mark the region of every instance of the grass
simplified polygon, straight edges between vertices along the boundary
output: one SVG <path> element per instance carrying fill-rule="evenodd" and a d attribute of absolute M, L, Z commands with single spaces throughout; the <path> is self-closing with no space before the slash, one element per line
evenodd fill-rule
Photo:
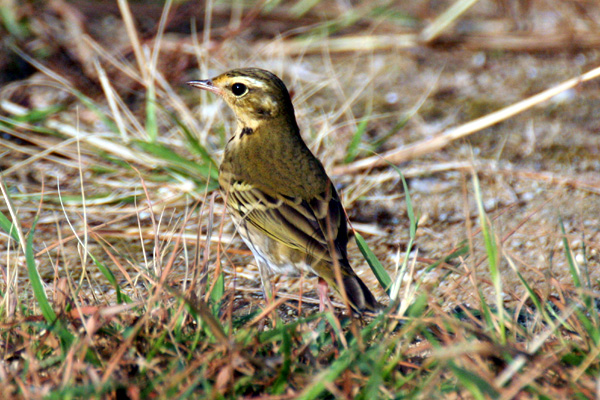
<path fill-rule="evenodd" d="M 71 103 L 40 107 L 18 105 L 9 94 L 0 98 L 0 151 L 9 164 L 2 164 L 0 220 L 2 280 L 0 286 L 1 398 L 131 398 L 396 399 L 411 398 L 540 399 L 597 397 L 600 362 L 600 334 L 597 229 L 577 227 L 590 219 L 585 201 L 597 202 L 596 187 L 576 175 L 561 180 L 515 168 L 506 176 L 482 166 L 484 157 L 467 144 L 467 162 L 456 163 L 456 175 L 438 169 L 439 159 L 421 167 L 380 163 L 380 169 L 365 173 L 349 169 L 333 179 L 342 185 L 345 203 L 355 224 L 357 249 L 350 248 L 354 264 L 371 287 L 389 304 L 384 313 L 356 319 L 342 313 L 341 305 L 333 312 L 316 313 L 313 279 L 280 279 L 275 304 L 267 304 L 258 293 L 258 276 L 249 253 L 235 234 L 216 189 L 218 157 L 223 139 L 207 132 L 229 132 L 234 121 L 222 115 L 224 106 L 210 97 L 195 110 L 186 107 L 199 99 L 179 83 L 186 79 L 165 79 L 161 59 L 172 57 L 160 46 L 168 14 L 162 13 L 158 39 L 148 51 L 137 36 L 129 4 L 123 0 L 118 4 L 126 22 L 136 64 L 93 46 L 99 58 L 95 65 L 101 95 L 95 97 L 15 44 L 13 49 L 53 81 L 51 88 L 69 94 Z M 329 54 L 320 58 L 292 58 L 283 53 L 279 56 L 302 73 L 303 62 L 330 64 L 330 71 L 294 84 L 297 112 L 309 142 L 330 169 L 354 168 L 375 148 L 392 152 L 406 148 L 395 132 L 423 128 L 417 112 L 424 101 L 435 101 L 435 90 L 428 85 L 426 96 L 416 92 L 399 117 L 372 87 L 383 82 L 392 91 L 397 72 L 379 68 L 373 54 L 340 60 Z M 344 29 L 365 21 L 398 24 L 400 12 L 386 20 L 380 8 L 364 3 L 350 17 L 337 13 L 303 34 L 293 48 L 299 50 L 309 35 L 344 35 Z M 522 176 L 556 192 L 541 204 L 518 213 L 519 202 L 490 207 L 490 201 L 502 197 L 505 186 L 525 185 L 505 177 Z M 454 182 L 459 201 L 438 191 L 422 196 L 416 183 L 440 176 L 442 183 Z M 14 38 L 33 34 L 13 9 L 0 8 L 5 28 Z M 551 243 L 540 252 L 518 243 L 522 231 Z M 293 21 L 324 6 L 319 2 L 303 1 L 292 7 Z M 551 199 L 579 193 L 582 203 L 559 207 Z M 395 223 L 379 225 L 377 214 L 390 204 Z M 459 222 L 445 223 L 440 214 L 452 203 Z M 220 56 L 210 54 L 201 65 L 223 70 Z M 437 83 L 453 78 L 436 64 L 431 74 Z M 113 68 L 134 79 L 124 92 Z M 445 18 L 441 28 L 432 23 L 425 32 L 438 34 L 452 25 Z M 461 160 L 460 149 L 448 148 L 442 157 Z M 135 86 L 139 102 L 124 99 Z M 538 263 L 530 261 L 540 254 L 548 256 Z M 204 43 L 211 42 L 211 32 L 205 32 Z M 234 46 L 235 40 L 224 38 L 223 44 Z M 504 157 L 512 157 L 508 140 Z M 293 78 L 284 68 L 286 83 Z M 560 213 L 546 214 L 554 206 Z"/>

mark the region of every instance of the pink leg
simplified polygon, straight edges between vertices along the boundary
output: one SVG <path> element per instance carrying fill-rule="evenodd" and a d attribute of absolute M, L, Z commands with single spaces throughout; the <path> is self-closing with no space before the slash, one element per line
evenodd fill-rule
<path fill-rule="evenodd" d="M 328 285 L 326 281 L 322 278 L 318 277 L 318 285 L 317 289 L 319 296 L 319 311 L 322 312 L 325 310 L 325 302 L 326 300 L 329 304 L 328 291 Z"/>

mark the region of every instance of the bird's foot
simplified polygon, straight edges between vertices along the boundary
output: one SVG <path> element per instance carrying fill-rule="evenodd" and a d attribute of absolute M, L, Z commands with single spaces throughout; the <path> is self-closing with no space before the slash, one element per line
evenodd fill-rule
<path fill-rule="evenodd" d="M 325 305 L 326 301 L 330 309 L 332 309 L 332 306 L 330 300 L 328 296 L 328 284 L 324 279 L 319 277 L 318 279 L 318 283 L 317 290 L 319 297 L 319 311 L 321 312 L 325 311 Z"/>

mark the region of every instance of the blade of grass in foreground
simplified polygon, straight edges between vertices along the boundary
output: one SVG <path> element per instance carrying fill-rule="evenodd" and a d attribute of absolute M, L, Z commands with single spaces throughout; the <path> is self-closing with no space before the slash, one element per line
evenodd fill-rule
<path fill-rule="evenodd" d="M 218 171 L 218 165 L 207 150 L 185 124 L 173 113 L 163 108 L 163 111 L 167 113 L 173 122 L 180 128 L 184 135 L 188 144 L 189 144 L 192 151 L 199 155 L 207 165 L 212 165 L 215 172 L 213 173 L 210 176 L 216 179 L 219 175 L 215 171 Z"/>
<path fill-rule="evenodd" d="M 207 280 L 207 290 L 210 290 L 210 298 L 213 304 L 213 312 L 216 317 L 219 315 L 221 302 L 222 302 L 225 290 L 224 281 L 224 276 L 223 272 L 220 272 L 217 277 L 211 291 L 210 281 Z"/>
<path fill-rule="evenodd" d="M 408 261 L 412 246 L 416 237 L 416 233 L 418 224 L 415 215 L 407 183 L 400 169 L 395 165 L 388 163 L 400 176 L 403 183 L 403 187 L 405 194 L 405 199 L 407 207 L 407 214 L 409 218 L 409 225 L 410 239 L 406 251 L 406 255 L 400 272 L 393 282 L 386 270 L 366 243 L 363 237 L 359 234 L 355 232 L 355 240 L 361 252 L 378 280 L 392 301 L 397 297 L 404 274 L 408 265 Z"/>
<path fill-rule="evenodd" d="M 330 367 L 315 376 L 310 385 L 299 395 L 297 399 L 302 400 L 310 400 L 318 398 L 325 389 L 328 384 L 333 385 L 335 381 L 352 363 L 359 353 L 358 350 L 353 347 L 342 352 L 337 360 L 332 363 Z"/>
<path fill-rule="evenodd" d="M 15 227 L 11 221 L 0 211 L 0 228 L 1 228 L 8 234 L 18 243 L 20 243 L 19 237 Z"/>
<path fill-rule="evenodd" d="M 494 399 L 499 398 L 500 394 L 487 382 L 477 375 L 465 369 L 458 367 L 452 360 L 448 365 L 463 386 L 470 391 L 474 398 L 484 400 L 488 398 Z"/>
<path fill-rule="evenodd" d="M 49 303 L 36 265 L 33 247 L 33 240 L 37 218 L 33 223 L 28 235 L 25 249 L 26 263 L 30 281 L 34 294 L 43 316 L 49 324 L 53 324 L 56 319 L 56 314 Z"/>
<path fill-rule="evenodd" d="M 57 321 L 57 317 L 48 300 L 37 267 L 35 260 L 35 253 L 33 247 L 33 240 L 35 232 L 35 227 L 37 223 L 37 217 L 33 222 L 32 226 L 28 234 L 25 250 L 26 265 L 30 281 L 34 294 L 36 300 L 43 316 L 49 325 L 51 325 L 60 338 L 64 347 L 69 348 L 76 338 L 64 327 L 62 321 Z M 86 359 L 91 362 L 96 362 L 96 356 L 89 350 L 86 354 Z"/>
<path fill-rule="evenodd" d="M 469 250 L 469 246 L 467 245 L 465 240 L 464 240 L 456 246 L 456 250 L 451 253 L 443 258 L 436 261 L 432 264 L 428 266 L 425 272 L 429 272 L 434 269 L 438 267 L 441 263 L 448 263 L 454 259 L 466 254 L 468 254 Z"/>
<path fill-rule="evenodd" d="M 581 282 L 579 272 L 576 266 L 575 261 L 572 256 L 572 253 L 568 242 L 567 237 L 562 218 L 560 218 L 560 226 L 562 234 L 562 239 L 566 257 L 568 262 L 569 267 L 573 280 L 575 287 L 581 288 Z"/>
<path fill-rule="evenodd" d="M 92 99 L 86 96 L 81 92 L 75 89 L 72 89 L 72 94 L 76 96 L 78 99 L 80 101 L 102 121 L 102 123 L 106 125 L 111 132 L 115 133 L 119 133 L 119 129 L 112 119 L 108 117 L 101 107 L 96 104 Z"/>
<path fill-rule="evenodd" d="M 375 255 L 369 247 L 363 237 L 357 232 L 355 232 L 355 240 L 359 249 L 365 258 L 368 264 L 376 277 L 388 295 L 392 283 L 391 279 L 389 275 Z"/>
<path fill-rule="evenodd" d="M 229 341 L 228 337 L 224 329 L 219 320 L 215 318 L 209 306 L 202 299 L 198 299 L 194 304 L 183 297 L 181 297 L 185 302 L 187 310 L 200 324 L 199 324 L 209 337 L 213 338 L 217 341 L 224 345 L 228 345 Z"/>
<path fill-rule="evenodd" d="M 15 123 L 24 122 L 32 124 L 44 121 L 49 117 L 54 115 L 66 109 L 67 107 L 63 105 L 56 105 L 54 106 L 50 106 L 46 108 L 36 109 L 30 110 L 25 113 L 21 115 L 17 115 L 12 118 L 7 118 L 6 121 L 14 121 Z"/>
<path fill-rule="evenodd" d="M 359 147 L 363 136 L 366 131 L 368 124 L 370 114 L 361 120 L 358 126 L 356 131 L 351 140 L 346 151 L 346 155 L 344 159 L 344 163 L 349 163 L 354 161 L 359 152 Z"/>
<path fill-rule="evenodd" d="M 490 275 L 494 288 L 498 318 L 498 322 L 502 344 L 506 344 L 506 330 L 504 318 L 505 315 L 500 272 L 498 266 L 500 260 L 497 242 L 494 236 L 492 226 L 485 212 L 481 190 L 477 175 L 474 171 L 473 179 L 474 192 L 479 214 L 479 218 L 488 260 Z"/>
<path fill-rule="evenodd" d="M 146 108 L 146 121 L 145 128 L 151 142 L 155 143 L 158 135 L 157 117 L 156 114 L 156 98 L 154 80 L 152 80 L 148 85 L 147 89 Z"/>
<path fill-rule="evenodd" d="M 280 369 L 280 373 L 272 387 L 271 393 L 276 395 L 281 394 L 286 390 L 288 380 L 291 369 L 291 365 L 292 339 L 289 331 L 284 325 L 284 329 L 282 331 L 282 341 L 281 345 L 280 352 L 283 356 L 283 363 Z"/>
<path fill-rule="evenodd" d="M 322 317 L 320 314 L 313 314 L 303 318 L 299 318 L 292 322 L 285 324 L 287 325 L 278 326 L 270 330 L 264 331 L 259 334 L 259 342 L 262 343 L 279 340 L 283 340 L 283 331 L 287 329 L 292 330 L 296 329 L 300 326 L 311 322 Z"/>
<path fill-rule="evenodd" d="M 418 222 L 415 217 L 411 199 L 407 183 L 400 169 L 395 165 L 389 162 L 387 162 L 399 175 L 402 182 L 405 195 L 405 199 L 407 210 L 407 214 L 409 218 L 409 242 L 407 245 L 403 262 L 399 272 L 390 291 L 391 292 L 390 296 L 393 302 L 398 299 L 399 291 L 407 269 L 410 255 L 416 237 L 416 233 Z"/>
<path fill-rule="evenodd" d="M 7 30 L 10 35 L 14 36 L 19 39 L 24 39 L 30 35 L 30 31 L 27 25 L 17 17 L 16 8 L 17 3 L 4 3 L 0 8 L 0 24 Z"/>
<path fill-rule="evenodd" d="M 518 270 L 514 262 L 510 257 L 506 256 L 506 259 L 509 265 L 513 270 L 525 288 L 533 303 L 535 307 L 541 314 L 544 318 L 545 322 L 546 321 L 552 322 L 549 317 L 542 304 L 541 300 L 533 289 Z"/>
<path fill-rule="evenodd" d="M 563 245 L 567 261 L 574 285 L 579 291 L 583 305 L 582 309 L 578 308 L 575 309 L 575 313 L 581 324 L 596 346 L 600 343 L 600 330 L 597 325 L 598 319 L 598 313 L 596 303 L 595 301 L 586 291 L 582 290 L 581 271 L 579 266 L 573 256 L 573 252 L 568 241 L 562 218 L 559 219 L 562 236 Z M 589 288 L 591 293 L 591 288 Z"/>
<path fill-rule="evenodd" d="M 179 155 L 166 146 L 159 143 L 153 143 L 136 140 L 134 142 L 146 152 L 151 154 L 166 162 L 168 167 L 179 169 L 185 175 L 191 179 L 195 180 L 199 177 L 214 180 L 218 177 L 218 170 L 213 167 L 199 164 L 184 158 Z"/>
<path fill-rule="evenodd" d="M 95 264 L 108 281 L 114 287 L 116 291 L 117 303 L 121 304 L 125 302 L 126 303 L 131 303 L 132 301 L 130 297 L 122 293 L 117 281 L 112 271 L 103 264 L 96 259 L 92 254 L 88 252 L 88 254 L 92 259 Z"/>

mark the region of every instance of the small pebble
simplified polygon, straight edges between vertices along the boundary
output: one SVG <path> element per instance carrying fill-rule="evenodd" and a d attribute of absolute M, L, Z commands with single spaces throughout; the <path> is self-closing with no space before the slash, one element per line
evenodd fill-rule
<path fill-rule="evenodd" d="M 484 52 L 478 52 L 474 55 L 473 56 L 471 61 L 474 67 L 483 67 L 485 64 L 486 60 L 486 56 Z"/>
<path fill-rule="evenodd" d="M 529 79 L 533 79 L 537 77 L 538 73 L 538 72 L 537 68 L 533 67 L 531 67 L 527 69 L 527 76 Z"/>
<path fill-rule="evenodd" d="M 562 103 L 570 101 L 576 98 L 577 94 L 574 88 L 573 88 L 566 90 L 554 96 L 549 100 L 553 102 L 554 103 Z"/>
<path fill-rule="evenodd" d="M 534 193 L 528 192 L 525 193 L 521 195 L 521 197 L 522 200 L 527 202 L 533 200 L 535 196 Z"/>
<path fill-rule="evenodd" d="M 388 92 L 387 94 L 386 92 L 385 99 L 386 103 L 391 104 L 396 104 L 399 98 L 398 94 L 395 92 Z"/>
<path fill-rule="evenodd" d="M 498 204 L 498 200 L 494 198 L 491 198 L 484 201 L 484 207 L 486 210 L 490 210 L 496 208 L 497 204 Z"/>

